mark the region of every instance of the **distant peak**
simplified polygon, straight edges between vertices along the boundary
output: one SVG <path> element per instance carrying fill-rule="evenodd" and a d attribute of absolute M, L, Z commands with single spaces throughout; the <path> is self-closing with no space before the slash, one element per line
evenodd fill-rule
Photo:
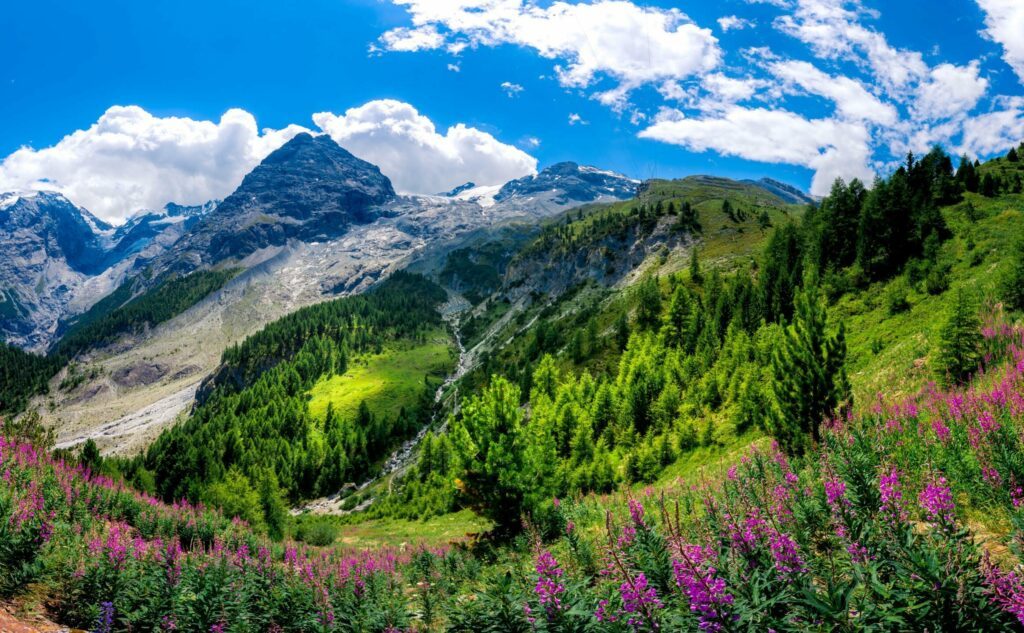
<path fill-rule="evenodd" d="M 522 197 L 549 192 L 559 192 L 555 199 L 560 205 L 572 202 L 589 202 L 600 199 L 628 199 L 635 196 L 638 182 L 618 173 L 589 166 L 582 166 L 572 161 L 563 161 L 546 167 L 537 174 L 506 183 L 494 199 L 499 201 L 518 196 Z"/>

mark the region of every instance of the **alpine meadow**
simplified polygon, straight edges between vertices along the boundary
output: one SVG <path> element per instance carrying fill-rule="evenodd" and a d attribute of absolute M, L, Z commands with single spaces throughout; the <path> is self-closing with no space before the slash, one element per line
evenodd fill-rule
<path fill-rule="evenodd" d="M 383 633 L 926 632 L 1024 631 L 1024 7 L 1013 0 L 733 0 L 717 3 L 617 0 L 319 0 L 301 7 L 270 2 L 134 5 L 105 1 L 83 7 L 60 1 L 10 8 L 0 137 L 0 633 Z"/>

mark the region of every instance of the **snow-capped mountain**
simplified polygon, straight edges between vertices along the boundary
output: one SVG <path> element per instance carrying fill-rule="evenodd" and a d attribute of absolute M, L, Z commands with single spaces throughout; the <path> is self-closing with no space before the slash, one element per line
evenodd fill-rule
<path fill-rule="evenodd" d="M 571 162 L 562 162 L 553 165 L 534 175 L 511 181 L 500 188 L 493 198 L 499 203 L 518 199 L 522 201 L 540 201 L 562 205 L 572 202 L 583 203 L 598 201 L 604 199 L 627 199 L 634 196 L 640 182 L 617 173 Z"/>
<path fill-rule="evenodd" d="M 169 203 L 159 210 L 143 209 L 130 216 L 127 221 L 114 231 L 111 241 L 111 256 L 116 261 L 133 254 L 144 252 L 156 242 L 165 249 L 171 246 L 185 232 L 193 228 L 200 219 L 218 206 L 219 201 L 211 201 L 201 205 L 183 205 Z M 150 257 L 156 254 L 151 252 Z"/>
<path fill-rule="evenodd" d="M 105 256 L 105 238 L 113 228 L 72 203 L 59 193 L 46 192 L 0 194 L 0 244 L 3 248 L 3 255 L 0 259 L 0 332 L 6 341 L 28 348 L 38 348 L 55 329 L 72 295 L 90 277 L 103 272 Z"/>

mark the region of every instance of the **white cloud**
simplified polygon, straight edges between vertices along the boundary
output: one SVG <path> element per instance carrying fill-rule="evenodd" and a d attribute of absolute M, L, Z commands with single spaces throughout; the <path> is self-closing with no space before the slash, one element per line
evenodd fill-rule
<path fill-rule="evenodd" d="M 840 59 L 865 63 L 888 92 L 896 93 L 909 83 L 927 74 L 928 68 L 919 52 L 904 50 L 892 47 L 881 33 L 867 28 L 860 23 L 860 16 L 864 12 L 859 2 L 848 0 L 797 0 L 792 15 L 783 15 L 775 21 L 779 29 L 809 45 L 818 57 L 830 59 Z"/>
<path fill-rule="evenodd" d="M 1024 96 L 999 99 L 1000 109 L 992 112 L 972 117 L 964 123 L 963 139 L 958 151 L 974 156 L 985 156 L 1003 152 L 1024 140 Z"/>
<path fill-rule="evenodd" d="M 0 191 L 30 189 L 56 189 L 108 222 L 119 223 L 140 208 L 158 208 L 167 203 L 197 204 L 229 195 L 264 157 L 305 128 L 293 124 L 281 130 L 259 130 L 252 114 L 238 109 L 228 110 L 218 122 L 172 117 L 159 118 L 136 106 L 109 108 L 94 125 L 66 136 L 53 146 L 41 149 L 21 148 L 0 162 Z M 482 185 L 498 184 L 535 172 L 537 161 L 521 150 L 503 143 L 483 131 L 459 123 L 440 135 L 430 120 L 417 112 L 411 105 L 396 101 L 373 101 L 340 115 L 321 113 L 313 116 L 317 125 L 352 153 L 379 166 L 401 192 L 423 193 L 445 191 L 470 180 Z"/>
<path fill-rule="evenodd" d="M 524 87 L 522 85 L 514 83 L 507 81 L 502 82 L 500 86 L 509 98 L 513 98 L 517 96 L 524 91 Z"/>
<path fill-rule="evenodd" d="M 541 144 L 541 140 L 536 137 L 528 137 L 522 141 L 524 145 L 532 149 L 538 148 Z"/>
<path fill-rule="evenodd" d="M 557 61 L 555 69 L 559 82 L 566 87 L 587 88 L 604 75 L 616 80 L 620 87 L 595 95 L 603 103 L 622 109 L 629 91 L 641 85 L 694 76 L 716 67 L 722 57 L 717 41 L 709 29 L 699 27 L 679 10 L 642 7 L 625 0 L 600 0 L 590 3 L 555 2 L 546 8 L 520 0 L 392 0 L 395 4 L 406 7 L 414 26 L 394 29 L 381 36 L 380 43 L 386 50 L 409 51 L 445 48 L 450 51 L 460 51 L 470 46 L 492 46 L 512 44 L 534 49 L 540 56 Z"/>
<path fill-rule="evenodd" d="M 1022 82 L 1024 82 L 1024 3 L 1019 0 L 977 0 L 978 4 L 985 13 L 986 33 L 995 41 L 1002 45 L 1004 50 L 1003 58 L 1014 70 Z"/>
<path fill-rule="evenodd" d="M 749 100 L 760 90 L 769 86 L 769 82 L 754 78 L 740 78 L 730 77 L 720 73 L 712 73 L 702 78 L 701 86 L 709 95 L 697 104 L 698 109 L 705 110 L 718 110 L 731 105 Z"/>
<path fill-rule="evenodd" d="M 425 26 L 416 28 L 397 28 L 384 33 L 381 37 L 381 42 L 386 50 L 410 52 L 414 51 L 441 48 L 445 41 L 444 36 L 440 34 L 434 26 Z M 371 47 L 371 51 L 376 51 L 376 47 Z M 458 49 L 451 52 L 457 53 Z"/>
<path fill-rule="evenodd" d="M 859 178 L 870 182 L 874 174 L 868 164 L 870 157 L 870 134 L 865 125 L 828 119 L 807 119 L 789 111 L 733 106 L 722 114 L 690 119 L 678 111 L 664 110 L 651 126 L 641 132 L 641 137 L 679 145 L 696 152 L 713 150 L 721 154 L 762 162 L 792 164 L 815 170 L 811 193 L 825 195 L 836 177 Z"/>
<path fill-rule="evenodd" d="M 911 104 L 911 108 L 918 117 L 928 120 L 937 120 L 963 116 L 975 108 L 982 96 L 987 92 L 989 84 L 988 80 L 979 76 L 979 64 L 975 61 L 966 66 L 956 66 L 947 63 L 939 65 L 931 69 L 928 78 L 919 85 L 916 98 Z"/>
<path fill-rule="evenodd" d="M 340 115 L 324 112 L 313 115 L 314 122 L 337 142 L 356 155 L 380 167 L 383 173 L 391 178 L 397 190 L 407 193 L 429 193 L 449 190 L 470 180 L 479 185 L 495 185 L 536 172 L 537 160 L 514 146 L 502 143 L 488 133 L 460 123 L 448 128 L 444 134 L 438 133 L 433 122 L 409 104 L 393 100 L 377 100 L 349 110 Z"/>
<path fill-rule="evenodd" d="M 449 71 L 457 73 L 461 71 L 461 66 L 457 63 L 448 63 L 447 68 Z"/>
<path fill-rule="evenodd" d="M 727 32 L 731 30 L 741 30 L 755 26 L 753 21 L 733 15 L 721 17 L 717 21 L 720 27 L 723 32 Z"/>
<path fill-rule="evenodd" d="M 568 118 L 568 122 L 570 126 L 577 125 L 587 125 L 590 123 L 585 120 L 577 113 L 570 113 Z"/>
<path fill-rule="evenodd" d="M 110 107 L 89 129 L 74 132 L 50 147 L 39 149 L 25 147 L 14 152 L 0 163 L 0 190 L 53 188 L 105 220 L 118 223 L 140 208 L 158 208 L 171 201 L 186 204 L 197 204 L 228 195 L 260 160 L 304 128 L 292 125 L 282 130 L 259 130 L 254 117 L 245 111 L 234 109 L 227 111 L 218 122 L 175 117 L 155 117 L 138 106 Z"/>
<path fill-rule="evenodd" d="M 769 64 L 770 71 L 789 85 L 797 87 L 809 93 L 823 97 L 833 102 L 840 117 L 851 120 L 861 120 L 883 125 L 894 125 L 900 117 L 895 107 L 882 101 L 870 92 L 860 83 L 848 77 L 828 75 L 808 62 L 798 61 L 780 61 Z"/>

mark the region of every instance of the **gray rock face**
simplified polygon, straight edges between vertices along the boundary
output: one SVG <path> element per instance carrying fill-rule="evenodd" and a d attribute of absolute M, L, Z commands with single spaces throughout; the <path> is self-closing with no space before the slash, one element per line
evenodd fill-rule
<path fill-rule="evenodd" d="M 59 331 L 59 323 L 69 316 L 83 311 L 118 285 L 132 270 L 136 260 L 155 257 L 166 250 L 215 203 L 191 207 L 170 204 L 161 211 L 140 213 L 116 230 L 57 193 L 40 192 L 25 194 L 0 194 L 0 243 L 6 255 L 0 259 L 0 335 L 4 340 L 27 349 L 44 350 Z"/>
<path fill-rule="evenodd" d="M 166 269 L 184 271 L 228 260 L 241 260 L 262 248 L 284 246 L 289 240 L 314 241 L 332 239 L 345 233 L 351 225 L 368 223 L 381 215 L 380 206 L 396 196 L 390 181 L 377 167 L 350 154 L 328 137 L 300 134 L 272 153 L 244 179 L 238 189 L 198 222 L 192 231 L 176 244 L 169 254 L 154 264 L 158 273 Z"/>
<path fill-rule="evenodd" d="M 193 228 L 200 219 L 214 209 L 220 201 L 212 201 L 201 205 L 189 206 L 170 203 L 158 211 L 144 210 L 129 218 L 127 222 L 116 229 L 112 237 L 113 246 L 107 254 L 108 261 L 111 265 L 133 254 L 142 253 L 162 234 L 173 228 L 177 228 L 180 234 Z"/>
<path fill-rule="evenodd" d="M 90 276 L 102 271 L 104 256 L 103 241 L 98 231 L 110 232 L 111 227 L 78 208 L 60 194 L 42 192 L 31 194 L 0 194 L 0 243 L 3 247 L 3 255 L 0 259 L 0 333 L 10 342 L 28 348 L 36 348 L 55 327 L 61 313 L 76 290 Z"/>
<path fill-rule="evenodd" d="M 602 199 L 628 199 L 635 195 L 639 182 L 616 173 L 587 166 L 581 166 L 573 162 L 562 162 L 551 166 L 534 175 L 511 181 L 503 186 L 495 196 L 495 202 L 503 202 L 518 198 L 528 198 L 536 196 L 545 196 L 557 204 L 593 202 Z"/>

